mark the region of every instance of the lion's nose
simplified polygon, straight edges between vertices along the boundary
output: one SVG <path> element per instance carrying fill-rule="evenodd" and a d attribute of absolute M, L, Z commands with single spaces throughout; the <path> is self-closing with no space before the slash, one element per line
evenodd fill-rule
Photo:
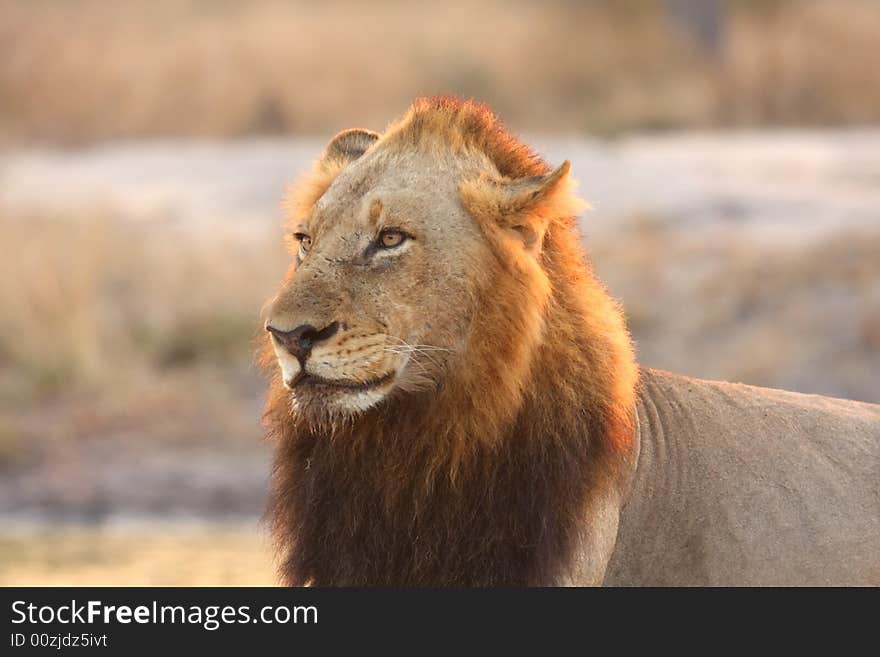
<path fill-rule="evenodd" d="M 334 322 L 319 330 L 309 324 L 303 324 L 289 331 L 283 331 L 267 324 L 265 329 L 270 332 L 279 345 L 285 349 L 292 355 L 297 358 L 303 368 L 313 346 L 332 337 L 339 330 L 339 322 Z"/>

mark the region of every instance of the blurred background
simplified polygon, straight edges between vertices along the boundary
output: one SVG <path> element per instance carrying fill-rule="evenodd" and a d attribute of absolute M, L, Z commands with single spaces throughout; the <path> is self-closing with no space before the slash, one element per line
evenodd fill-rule
<path fill-rule="evenodd" d="M 258 426 L 264 386 L 252 363 L 260 310 L 286 269 L 279 201 L 287 184 L 307 168 L 332 133 L 355 125 L 380 130 L 418 95 L 448 93 L 484 100 L 553 164 L 567 158 L 592 209 L 582 219 L 584 239 L 599 274 L 625 305 L 642 363 L 694 375 L 880 402 L 880 3 L 875 0 L 704 0 L 357 2 L 350 0 L 247 2 L 224 0 L 0 0 L 0 584 L 266 584 L 274 582 L 269 543 L 259 522 L 270 460 Z"/>

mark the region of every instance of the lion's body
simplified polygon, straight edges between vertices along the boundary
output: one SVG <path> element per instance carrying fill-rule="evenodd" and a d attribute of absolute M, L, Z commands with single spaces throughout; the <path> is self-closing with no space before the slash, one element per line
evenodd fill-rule
<path fill-rule="evenodd" d="M 622 512 L 616 544 L 605 579 L 605 584 L 640 585 L 880 585 L 880 406 L 736 384 L 708 382 L 645 369 L 641 377 L 638 411 L 640 448 L 635 478 Z"/>
<path fill-rule="evenodd" d="M 508 133 L 483 105 L 446 99 L 422 99 L 383 135 L 354 129 L 337 135 L 293 198 L 291 222 L 300 245 L 296 261 L 268 311 L 266 361 L 273 369 L 265 422 L 276 447 L 270 514 L 285 584 L 437 586 L 638 583 L 848 583 L 877 581 L 879 407 L 685 380 L 650 372 L 639 373 L 622 314 L 584 258 L 574 216 L 577 208 L 565 163 L 554 171 Z"/>

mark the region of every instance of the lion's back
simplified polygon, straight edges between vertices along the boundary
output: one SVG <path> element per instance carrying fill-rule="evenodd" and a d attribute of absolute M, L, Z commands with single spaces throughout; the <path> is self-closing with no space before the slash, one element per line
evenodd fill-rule
<path fill-rule="evenodd" d="M 638 472 L 630 500 L 622 514 L 618 546 L 609 569 L 608 582 L 628 583 L 709 584 L 837 584 L 880 583 L 880 449 L 880 405 L 735 384 L 697 380 L 653 370 L 643 370 L 639 399 L 640 449 Z"/>

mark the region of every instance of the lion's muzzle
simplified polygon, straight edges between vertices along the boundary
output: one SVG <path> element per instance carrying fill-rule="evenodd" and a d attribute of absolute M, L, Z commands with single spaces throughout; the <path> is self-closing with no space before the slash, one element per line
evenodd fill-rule
<path fill-rule="evenodd" d="M 267 324 L 266 329 L 271 335 L 274 348 L 282 369 L 282 373 L 285 384 L 291 388 L 305 375 L 306 362 L 310 355 L 314 346 L 333 337 L 339 331 L 339 323 L 334 321 L 320 330 L 309 324 L 302 324 L 291 330 L 282 330 Z"/>
<path fill-rule="evenodd" d="M 266 325 L 266 330 L 270 332 L 277 343 L 297 359 L 303 368 L 314 344 L 331 338 L 339 329 L 339 322 L 333 322 L 319 331 L 310 324 L 304 324 L 288 331 L 278 329 L 270 325 Z"/>
<path fill-rule="evenodd" d="M 291 324 L 282 317 L 270 318 L 265 327 L 271 337 L 271 342 L 281 370 L 281 379 L 299 403 L 327 405 L 353 411 L 362 410 L 379 401 L 393 387 L 397 374 L 409 358 L 396 346 L 398 341 L 385 334 L 367 328 L 334 321 L 320 329 L 311 324 L 301 324 L 288 331 L 278 327 Z"/>

